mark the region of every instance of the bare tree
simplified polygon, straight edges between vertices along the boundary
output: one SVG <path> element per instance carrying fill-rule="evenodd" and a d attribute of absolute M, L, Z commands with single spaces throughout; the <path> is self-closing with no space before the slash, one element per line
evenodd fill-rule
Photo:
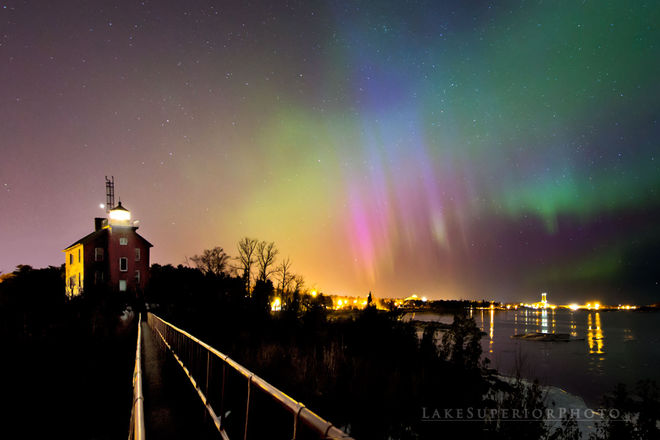
<path fill-rule="evenodd" d="M 262 241 L 258 243 L 256 251 L 256 257 L 258 268 L 258 279 L 265 282 L 271 274 L 275 273 L 277 269 L 273 268 L 276 256 L 279 252 L 273 242 Z"/>
<path fill-rule="evenodd" d="M 252 268 L 256 260 L 256 253 L 258 242 L 258 240 L 253 238 L 243 237 L 238 244 L 238 249 L 239 255 L 237 258 L 239 265 L 238 269 L 242 270 L 242 277 L 243 277 L 247 294 L 250 294 L 251 276 Z"/>
<path fill-rule="evenodd" d="M 305 284 L 304 277 L 298 274 L 293 276 L 292 281 L 292 290 L 295 292 L 302 293 Z"/>
<path fill-rule="evenodd" d="M 224 251 L 223 248 L 218 246 L 211 249 L 204 250 L 201 255 L 195 255 L 189 259 L 194 265 L 197 268 L 206 274 L 212 274 L 218 276 L 224 274 L 227 268 L 227 264 L 230 258 Z"/>
<path fill-rule="evenodd" d="M 289 257 L 285 258 L 287 259 L 283 259 L 281 263 L 277 267 L 275 273 L 277 278 L 279 282 L 279 289 L 282 294 L 286 294 L 289 290 L 293 278 L 293 274 L 291 270 L 291 262 Z"/>

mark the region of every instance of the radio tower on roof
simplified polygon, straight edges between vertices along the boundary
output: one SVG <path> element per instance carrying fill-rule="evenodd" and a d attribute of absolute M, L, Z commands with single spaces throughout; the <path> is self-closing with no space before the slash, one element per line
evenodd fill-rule
<path fill-rule="evenodd" d="M 114 200 L 114 175 L 110 179 L 105 175 L 106 195 L 106 202 L 105 209 L 108 214 L 110 210 L 114 208 L 115 205 Z"/>

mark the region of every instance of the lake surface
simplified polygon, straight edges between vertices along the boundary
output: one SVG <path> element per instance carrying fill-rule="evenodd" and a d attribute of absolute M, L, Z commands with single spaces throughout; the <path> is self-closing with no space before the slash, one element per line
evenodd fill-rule
<path fill-rule="evenodd" d="M 640 379 L 653 379 L 660 384 L 660 313 L 635 311 L 539 310 L 520 309 L 515 311 L 485 310 L 472 310 L 471 314 L 477 324 L 486 334 L 482 339 L 483 353 L 491 361 L 491 365 L 504 375 L 515 375 L 518 370 L 524 378 L 537 379 L 544 385 L 553 385 L 584 398 L 587 404 L 593 407 L 599 406 L 603 394 L 612 391 L 615 385 L 620 382 L 632 387 Z M 510 336 L 529 332 L 568 333 L 573 338 L 584 339 L 568 342 L 545 342 L 514 339 Z M 422 312 L 406 314 L 403 319 L 452 323 L 453 316 Z"/>

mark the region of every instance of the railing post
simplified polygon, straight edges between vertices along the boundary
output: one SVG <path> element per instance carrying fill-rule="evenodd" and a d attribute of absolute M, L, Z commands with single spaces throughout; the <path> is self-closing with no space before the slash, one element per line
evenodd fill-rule
<path fill-rule="evenodd" d="M 244 440 L 247 440 L 248 418 L 249 414 L 250 402 L 251 388 L 252 376 L 251 374 L 248 378 L 247 389 L 247 399 L 246 406 L 245 421 L 244 436 Z"/>
<path fill-rule="evenodd" d="M 210 372 L 210 353 L 207 349 L 207 359 L 206 376 L 206 380 L 205 393 L 208 397 L 209 376 Z"/>
<path fill-rule="evenodd" d="M 293 435 L 292 440 L 296 440 L 297 435 L 297 431 L 298 421 L 300 413 L 304 408 L 305 407 L 301 405 L 299 410 L 294 413 L 294 418 Z"/>
<path fill-rule="evenodd" d="M 224 401 L 225 391 L 226 369 L 226 362 L 224 361 L 223 360 L 222 379 L 221 395 L 220 408 L 220 427 L 222 428 L 224 425 Z"/>
<path fill-rule="evenodd" d="M 209 385 L 210 365 L 210 352 L 207 350 L 206 374 L 205 395 L 209 400 L 209 395 L 208 391 Z M 204 418 L 206 419 L 208 412 L 204 410 Z"/>

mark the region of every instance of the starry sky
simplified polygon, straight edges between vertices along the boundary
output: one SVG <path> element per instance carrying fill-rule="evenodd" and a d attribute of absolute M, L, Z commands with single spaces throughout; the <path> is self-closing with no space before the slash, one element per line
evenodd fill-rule
<path fill-rule="evenodd" d="M 660 3 L 652 1 L 220 1 L 8 1 L 0 2 L 0 271 L 11 271 L 17 264 L 58 265 L 64 262 L 62 249 L 91 230 L 105 198 L 104 175 L 115 175 L 117 196 L 141 223 L 140 233 L 153 243 L 152 262 L 177 264 L 208 247 L 221 246 L 232 256 L 242 235 L 275 242 L 311 286 L 328 293 L 403 297 L 414 293 L 432 298 L 481 298 L 516 301 L 533 300 L 546 290 L 550 301 L 656 302 L 660 300 L 660 124 Z"/>

